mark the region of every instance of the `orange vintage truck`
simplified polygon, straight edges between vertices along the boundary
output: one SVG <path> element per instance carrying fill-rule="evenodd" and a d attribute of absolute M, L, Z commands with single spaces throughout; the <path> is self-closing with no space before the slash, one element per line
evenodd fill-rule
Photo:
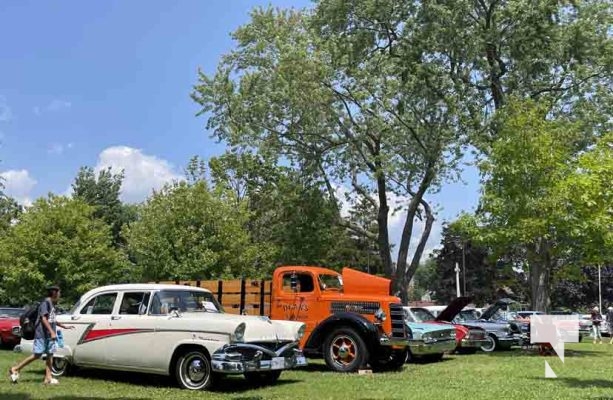
<path fill-rule="evenodd" d="M 203 287 L 212 291 L 228 313 L 258 315 L 273 319 L 298 321 L 306 323 L 306 332 L 301 341 L 301 347 L 306 355 L 312 357 L 323 357 L 331 370 L 342 372 L 353 372 L 368 366 L 375 370 L 402 368 L 407 355 L 407 338 L 402 305 L 399 298 L 389 295 L 392 281 L 345 267 L 341 273 L 325 268 L 308 266 L 285 266 L 275 269 L 272 280 L 194 281 L 172 281 L 176 283 Z"/>

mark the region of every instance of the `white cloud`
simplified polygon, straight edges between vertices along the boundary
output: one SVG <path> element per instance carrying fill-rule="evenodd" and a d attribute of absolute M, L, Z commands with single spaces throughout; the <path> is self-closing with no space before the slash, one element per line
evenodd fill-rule
<path fill-rule="evenodd" d="M 102 151 L 98 157 L 98 161 L 95 167 L 96 172 L 109 167 L 115 172 L 120 172 L 123 170 L 125 175 L 122 187 L 121 197 L 123 201 L 130 202 L 139 202 L 145 200 L 147 196 L 151 194 L 152 190 L 161 188 L 164 184 L 175 180 L 179 180 L 183 179 L 182 175 L 177 173 L 172 164 L 165 160 L 157 157 L 143 153 L 142 150 L 126 146 L 113 146 Z"/>
<path fill-rule="evenodd" d="M 71 142 L 65 145 L 64 145 L 60 143 L 54 143 L 50 145 L 47 151 L 50 154 L 59 155 L 63 154 L 65 150 L 73 149 L 74 145 L 75 144 Z"/>
<path fill-rule="evenodd" d="M 72 105 L 71 102 L 59 99 L 53 99 L 51 102 L 44 106 L 37 106 L 33 107 L 33 112 L 38 116 L 42 115 L 42 114 L 47 112 L 52 113 L 70 109 Z"/>
<path fill-rule="evenodd" d="M 23 169 L 19 170 L 10 170 L 0 173 L 0 175 L 3 179 L 4 191 L 7 195 L 13 197 L 21 204 L 27 206 L 32 205 L 31 193 L 37 182 L 34 178 L 30 176 L 29 171 Z"/>
<path fill-rule="evenodd" d="M 4 122 L 9 121 L 11 120 L 13 115 L 11 109 L 8 104 L 7 105 L 6 99 L 4 96 L 0 96 L 0 122 Z"/>

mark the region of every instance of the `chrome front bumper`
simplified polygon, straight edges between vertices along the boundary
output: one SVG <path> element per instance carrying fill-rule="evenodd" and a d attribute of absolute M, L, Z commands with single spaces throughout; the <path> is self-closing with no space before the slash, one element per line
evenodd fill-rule
<path fill-rule="evenodd" d="M 479 348 L 483 346 L 487 345 L 491 342 L 486 338 L 482 339 L 466 339 L 466 338 L 461 340 L 461 347 L 464 348 Z"/>
<path fill-rule="evenodd" d="M 406 347 L 407 345 L 407 339 L 405 338 L 391 338 L 386 335 L 382 335 L 379 339 L 379 343 L 381 346 L 402 347 Z"/>
<path fill-rule="evenodd" d="M 440 354 L 453 351 L 456 347 L 456 343 L 455 339 L 448 339 L 430 343 L 426 343 L 422 340 L 409 340 L 408 343 L 412 354 L 416 356 L 426 355 L 433 354 Z"/>
<path fill-rule="evenodd" d="M 245 343 L 243 344 L 233 344 L 224 346 L 212 355 L 212 368 L 215 372 L 227 374 L 241 374 L 247 372 L 252 372 L 282 370 L 289 369 L 297 367 L 306 366 L 307 362 L 301 350 L 298 349 L 298 342 L 293 342 L 275 351 L 258 345 Z M 247 358 L 243 353 L 251 354 Z"/>

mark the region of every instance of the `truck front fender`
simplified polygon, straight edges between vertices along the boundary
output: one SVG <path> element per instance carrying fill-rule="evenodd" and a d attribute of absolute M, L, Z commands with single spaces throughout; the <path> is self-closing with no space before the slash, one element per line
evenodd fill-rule
<path fill-rule="evenodd" d="M 359 333 L 370 350 L 379 345 L 379 330 L 377 326 L 362 316 L 358 314 L 346 312 L 340 312 L 332 315 L 318 324 L 309 337 L 304 347 L 305 352 L 312 353 L 319 353 L 323 343 L 330 332 L 334 329 L 341 326 L 345 326 L 353 328 Z"/>

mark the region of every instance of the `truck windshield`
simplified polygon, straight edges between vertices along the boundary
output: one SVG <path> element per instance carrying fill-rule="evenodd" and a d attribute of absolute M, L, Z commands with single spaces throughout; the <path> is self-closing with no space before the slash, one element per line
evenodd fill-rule
<path fill-rule="evenodd" d="M 151 305 L 151 314 L 156 315 L 164 315 L 175 309 L 181 312 L 207 312 L 218 313 L 223 312 L 221 307 L 211 292 L 190 290 L 163 290 L 155 293 Z"/>
<path fill-rule="evenodd" d="M 342 291 L 343 287 L 342 277 L 339 275 L 326 274 L 322 274 L 318 276 L 321 290 Z"/>

